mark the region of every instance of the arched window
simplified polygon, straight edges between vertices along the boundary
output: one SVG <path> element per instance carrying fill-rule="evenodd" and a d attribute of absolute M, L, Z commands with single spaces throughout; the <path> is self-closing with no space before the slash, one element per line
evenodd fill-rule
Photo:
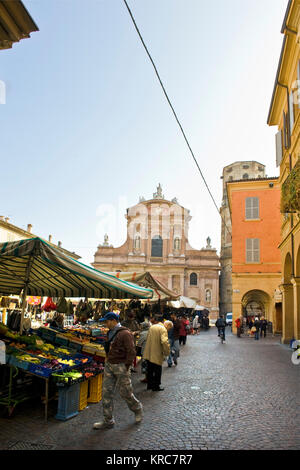
<path fill-rule="evenodd" d="M 249 176 L 246 172 L 243 176 L 243 179 L 248 179 L 249 177 Z"/>
<path fill-rule="evenodd" d="M 163 255 L 163 241 L 160 235 L 157 235 L 152 238 L 151 256 L 154 257 L 162 257 Z"/>
<path fill-rule="evenodd" d="M 191 273 L 190 278 L 190 285 L 197 285 L 197 274 L 195 273 Z"/>

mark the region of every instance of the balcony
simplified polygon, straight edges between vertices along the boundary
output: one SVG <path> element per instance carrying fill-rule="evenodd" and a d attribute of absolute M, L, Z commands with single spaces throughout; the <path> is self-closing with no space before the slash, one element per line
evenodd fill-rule
<path fill-rule="evenodd" d="M 291 213 L 300 212 L 300 159 L 298 161 L 285 181 L 282 186 L 281 195 L 281 213 Z"/>

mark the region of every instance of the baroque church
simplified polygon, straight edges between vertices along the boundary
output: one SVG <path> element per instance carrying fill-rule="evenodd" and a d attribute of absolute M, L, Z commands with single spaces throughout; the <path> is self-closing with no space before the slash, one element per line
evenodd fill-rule
<path fill-rule="evenodd" d="M 215 248 L 212 248 L 210 237 L 206 241 L 206 247 L 199 250 L 194 249 L 189 245 L 188 237 L 189 223 L 191 219 L 190 211 L 179 204 L 176 198 L 169 201 L 164 198 L 160 183 L 151 200 L 146 200 L 141 196 L 138 204 L 128 209 L 125 216 L 127 220 L 127 239 L 122 246 L 115 248 L 109 244 L 108 236 L 105 235 L 103 244 L 99 245 L 94 256 L 94 268 L 107 272 L 149 272 L 170 289 L 183 296 L 192 298 L 200 305 L 208 309 L 212 320 L 218 318 L 219 308 L 219 280 L 220 262 Z"/>

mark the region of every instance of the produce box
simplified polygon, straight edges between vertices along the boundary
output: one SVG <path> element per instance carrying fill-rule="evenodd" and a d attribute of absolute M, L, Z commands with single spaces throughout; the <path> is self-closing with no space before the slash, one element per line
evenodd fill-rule
<path fill-rule="evenodd" d="M 27 362 L 23 360 L 17 358 L 19 357 L 11 355 L 9 356 L 8 357 L 8 364 L 12 366 L 20 368 L 24 370 L 28 370 L 30 364 Z"/>
<path fill-rule="evenodd" d="M 102 390 L 103 374 L 100 374 L 95 377 L 89 380 L 89 395 L 87 399 L 88 404 L 89 403 L 98 403 L 102 398 Z"/>
<path fill-rule="evenodd" d="M 103 334 L 101 329 L 95 328 L 91 330 L 92 334 L 92 336 L 99 336 Z"/>
<path fill-rule="evenodd" d="M 68 346 L 69 342 L 69 339 L 61 335 L 58 335 L 57 333 L 55 340 L 55 344 L 58 344 L 64 346 Z"/>
<path fill-rule="evenodd" d="M 83 347 L 83 344 L 80 342 L 75 341 L 77 340 L 70 340 L 69 343 L 69 347 L 74 349 L 78 351 L 81 351 Z"/>
<path fill-rule="evenodd" d="M 88 379 L 80 384 L 80 388 L 79 405 L 79 411 L 81 411 L 85 408 L 87 407 L 88 401 L 87 403 L 88 396 L 88 392 L 89 384 Z"/>
<path fill-rule="evenodd" d="M 78 413 L 80 390 L 80 383 L 65 387 L 61 387 L 57 384 L 59 388 L 58 407 L 58 411 L 55 417 L 56 419 L 65 421 L 77 415 Z"/>
<path fill-rule="evenodd" d="M 54 371 L 50 368 L 43 367 L 43 365 L 33 364 L 29 364 L 28 372 L 30 372 L 36 375 L 47 378 L 48 377 L 50 377 L 53 372 Z"/>
<path fill-rule="evenodd" d="M 58 372 L 54 372 L 52 375 L 53 380 L 60 386 L 69 386 L 75 383 L 79 383 L 83 381 L 84 377 L 82 373 L 78 371 L 59 372 L 58 370 Z"/>

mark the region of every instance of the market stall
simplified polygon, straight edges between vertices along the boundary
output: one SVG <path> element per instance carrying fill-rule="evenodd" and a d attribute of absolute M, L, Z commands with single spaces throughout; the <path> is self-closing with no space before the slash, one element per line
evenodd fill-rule
<path fill-rule="evenodd" d="M 154 290 L 154 294 L 151 300 L 167 300 L 174 301 L 178 299 L 180 295 L 166 287 L 163 283 L 154 277 L 150 272 L 146 271 L 147 272 L 113 272 L 107 273 L 120 279 L 134 283 L 140 286 L 146 287 L 150 288 Z"/>
<path fill-rule="evenodd" d="M 15 403 L 12 388 L 14 372 L 19 370 L 46 380 L 45 401 L 45 416 L 47 420 L 48 392 L 49 380 L 56 377 L 55 381 L 60 384 L 57 419 L 67 419 L 78 412 L 67 407 L 71 403 L 85 403 L 89 389 L 86 375 L 93 372 L 81 372 L 82 366 L 87 364 L 96 371 L 97 358 L 104 358 L 104 352 L 100 341 L 93 344 L 87 337 L 95 338 L 87 332 L 81 332 L 81 337 L 72 336 L 77 332 L 67 332 L 48 328 L 35 333 L 31 330 L 27 336 L 23 335 L 24 327 L 24 316 L 27 296 L 48 296 L 51 305 L 51 296 L 62 300 L 66 297 L 76 297 L 106 299 L 151 299 L 153 295 L 153 290 L 125 281 L 118 279 L 114 276 L 98 271 L 71 258 L 39 238 L 32 239 L 0 244 L 0 293 L 6 296 L 13 294 L 21 296 L 20 333 L 13 332 L 6 325 L 1 325 L 1 338 L 7 346 L 7 362 L 6 366 L 10 367 L 10 374 L 7 395 L 0 395 L 0 403 L 5 404 L 9 408 Z M 97 379 L 97 385 L 92 387 L 94 395 L 99 396 L 100 379 Z M 58 309 L 58 305 L 53 303 L 49 308 L 54 308 Z M 83 349 L 92 346 L 90 350 Z M 86 339 L 82 337 L 86 333 Z"/>

